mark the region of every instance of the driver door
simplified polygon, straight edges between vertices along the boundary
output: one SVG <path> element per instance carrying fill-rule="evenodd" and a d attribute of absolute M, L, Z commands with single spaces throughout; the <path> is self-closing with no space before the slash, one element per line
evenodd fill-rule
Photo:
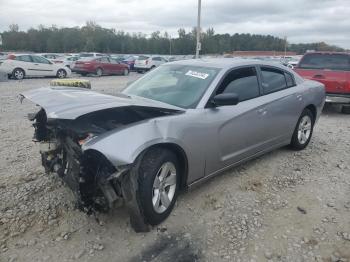
<path fill-rule="evenodd" d="M 50 61 L 45 58 L 40 56 L 32 55 L 32 61 L 33 59 L 32 68 L 29 70 L 31 71 L 31 75 L 36 76 L 55 76 L 57 72 L 55 70 L 54 65 Z"/>
<path fill-rule="evenodd" d="M 261 96 L 261 90 L 258 78 L 257 70 L 255 66 L 249 66 L 232 70 L 224 78 L 213 96 L 223 93 L 234 93 L 238 95 L 239 101 L 238 105 L 220 106 L 221 107 L 210 106 L 210 100 L 206 112 L 206 121 L 210 123 L 210 137 L 206 160 L 206 169 L 205 174 L 209 175 L 261 151 L 264 147 L 264 142 L 268 138 L 264 129 L 267 125 L 264 125 L 265 117 L 264 102 Z"/>

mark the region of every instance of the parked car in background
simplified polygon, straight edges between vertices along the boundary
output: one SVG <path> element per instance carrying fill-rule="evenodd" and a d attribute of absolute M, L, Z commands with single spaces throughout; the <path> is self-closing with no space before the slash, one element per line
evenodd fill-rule
<path fill-rule="evenodd" d="M 295 150 L 301 150 L 307 147 L 311 139 L 314 126 L 321 114 L 325 98 L 324 85 L 318 82 L 304 80 L 294 72 L 281 64 L 262 61 L 235 59 L 214 59 L 202 60 L 196 59 L 165 64 L 138 79 L 116 96 L 101 94 L 85 89 L 80 90 L 47 88 L 25 91 L 22 95 L 42 108 L 35 114 L 31 114 L 31 120 L 35 122 L 35 141 L 40 143 L 42 164 L 47 173 L 56 172 L 76 194 L 82 206 L 108 210 L 117 203 L 125 203 L 130 214 L 130 221 L 135 230 L 142 231 L 147 230 L 147 224 L 156 225 L 165 220 L 172 211 L 180 189 L 194 186 L 234 166 L 280 147 L 288 145 Z"/>
<path fill-rule="evenodd" d="M 138 57 L 136 56 L 129 56 L 125 58 L 122 61 L 122 63 L 127 64 L 129 66 L 130 70 L 134 70 L 134 68 L 135 62 Z"/>
<path fill-rule="evenodd" d="M 151 70 L 169 61 L 159 56 L 152 56 L 140 55 L 135 61 L 134 66 L 134 70 L 140 73 L 150 70 Z"/>
<path fill-rule="evenodd" d="M 57 59 L 61 57 L 63 57 L 63 55 L 59 54 L 49 54 L 46 53 L 42 54 L 36 54 L 46 58 L 47 59 L 51 61 L 52 60 Z"/>
<path fill-rule="evenodd" d="M 128 66 L 128 65 L 122 63 L 112 58 L 106 56 L 104 57 L 88 57 L 82 58 L 75 62 L 74 66 L 72 69 L 72 71 L 82 75 L 84 76 L 88 74 L 96 74 L 97 76 L 108 75 L 113 75 L 117 74 L 128 75 L 130 70 Z"/>
<path fill-rule="evenodd" d="M 93 53 L 81 53 L 79 54 L 79 58 L 90 57 L 102 57 L 107 55 L 105 55 L 100 53 L 96 53 L 92 52 Z"/>
<path fill-rule="evenodd" d="M 323 83 L 326 89 L 326 102 L 329 103 L 342 105 L 342 112 L 345 113 L 350 114 L 350 53 L 328 52 L 312 52 L 304 55 L 295 69 L 296 72 L 304 78 L 317 81 Z"/>
<path fill-rule="evenodd" d="M 54 62 L 52 63 L 62 64 L 67 67 L 71 69 L 72 68 L 73 68 L 75 63 L 79 58 L 79 56 L 62 56 L 60 57 L 59 57 L 55 59 L 51 59 L 50 61 Z"/>
<path fill-rule="evenodd" d="M 61 78 L 65 78 L 71 75 L 71 70 L 67 67 L 61 64 L 56 64 L 41 56 L 32 54 L 13 54 L 8 56 L 6 60 L 3 60 L 0 66 L 2 70 L 6 71 L 9 76 L 18 80 L 20 80 L 26 77 L 42 77 L 49 76 Z"/>

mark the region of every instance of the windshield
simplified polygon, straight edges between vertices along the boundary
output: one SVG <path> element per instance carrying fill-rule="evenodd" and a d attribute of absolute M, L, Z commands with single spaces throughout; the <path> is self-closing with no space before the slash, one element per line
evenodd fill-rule
<path fill-rule="evenodd" d="M 136 81 L 122 92 L 129 95 L 134 95 L 170 104 L 183 108 L 194 108 L 198 103 L 210 84 L 216 76 L 220 69 L 216 68 L 202 67 L 182 65 L 164 65 L 148 73 L 143 77 Z"/>

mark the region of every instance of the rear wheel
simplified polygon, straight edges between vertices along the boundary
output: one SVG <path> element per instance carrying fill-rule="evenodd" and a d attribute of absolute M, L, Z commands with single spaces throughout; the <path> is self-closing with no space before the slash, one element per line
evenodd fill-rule
<path fill-rule="evenodd" d="M 311 139 L 313 131 L 314 121 L 315 121 L 313 113 L 308 109 L 306 107 L 302 113 L 298 121 L 293 134 L 290 146 L 294 149 L 297 150 L 301 150 L 307 147 Z"/>
<path fill-rule="evenodd" d="M 180 177 L 180 171 L 178 159 L 174 153 L 167 149 L 155 148 L 147 152 L 141 161 L 138 172 L 139 189 L 138 193 L 139 205 L 142 214 L 144 215 L 145 221 L 152 225 L 156 225 L 167 219 L 173 208 L 178 194 Z"/>
<path fill-rule="evenodd" d="M 25 74 L 24 70 L 20 68 L 15 68 L 17 69 L 14 69 L 12 74 L 13 78 L 15 78 L 17 80 L 22 80 L 24 78 Z"/>
<path fill-rule="evenodd" d="M 101 77 L 103 75 L 103 71 L 102 68 L 97 68 L 96 73 L 97 76 Z"/>
<path fill-rule="evenodd" d="M 63 69 L 59 69 L 57 72 L 56 76 L 61 79 L 64 78 L 66 78 L 67 74 L 65 70 Z"/>
<path fill-rule="evenodd" d="M 344 114 L 350 114 L 350 106 L 342 106 L 341 112 Z"/>

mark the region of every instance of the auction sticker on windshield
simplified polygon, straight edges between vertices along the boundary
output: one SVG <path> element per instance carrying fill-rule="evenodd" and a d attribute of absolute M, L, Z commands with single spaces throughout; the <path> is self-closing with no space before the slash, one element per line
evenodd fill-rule
<path fill-rule="evenodd" d="M 199 78 L 204 80 L 205 79 L 209 76 L 209 74 L 195 71 L 189 70 L 185 75 L 194 77 Z"/>

